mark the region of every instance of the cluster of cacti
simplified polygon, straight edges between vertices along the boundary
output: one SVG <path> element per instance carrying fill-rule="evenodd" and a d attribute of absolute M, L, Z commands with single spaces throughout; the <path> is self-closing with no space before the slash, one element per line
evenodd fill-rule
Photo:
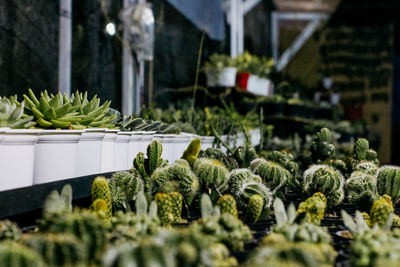
<path fill-rule="evenodd" d="M 343 160 L 339 159 L 328 159 L 324 161 L 323 164 L 328 165 L 336 169 L 342 173 L 344 174 L 348 172 L 347 166 L 345 162 Z"/>
<path fill-rule="evenodd" d="M 181 215 L 182 211 L 183 202 L 183 198 L 181 194 L 177 192 L 170 193 L 157 193 L 154 199 L 157 205 L 158 209 L 158 215 L 160 219 L 163 224 L 178 223 L 182 221 Z"/>
<path fill-rule="evenodd" d="M 200 151 L 198 158 L 207 158 L 216 159 L 220 161 L 231 171 L 235 169 L 239 168 L 239 165 L 235 158 L 234 158 L 231 156 L 229 156 L 224 153 L 218 148 L 208 148 L 204 151 Z"/>
<path fill-rule="evenodd" d="M 182 194 L 187 204 L 191 204 L 193 200 L 198 193 L 200 189 L 200 184 L 199 180 L 196 176 L 192 171 L 187 161 L 183 160 L 178 160 L 173 164 L 169 165 L 165 167 L 159 168 L 154 172 L 150 179 L 151 187 L 152 192 L 157 193 L 157 192 L 170 193 L 176 191 Z"/>
<path fill-rule="evenodd" d="M 320 225 L 322 219 L 323 219 L 324 215 L 327 205 L 327 200 L 324 194 L 318 192 L 316 193 L 315 193 L 304 201 L 300 203 L 298 208 L 297 211 L 297 216 L 304 214 L 304 221 L 308 223 L 311 223 L 316 225 Z"/>
<path fill-rule="evenodd" d="M 377 172 L 379 168 L 374 162 L 370 161 L 361 161 L 355 166 L 354 171 L 362 171 L 367 173 L 371 175 L 375 175 Z"/>
<path fill-rule="evenodd" d="M 118 210 L 122 209 L 127 210 L 129 205 L 129 201 L 133 200 L 136 194 L 140 192 L 144 191 L 144 183 L 139 173 L 134 169 L 128 171 L 122 171 L 114 173 L 110 179 L 109 184 L 111 196 L 111 200 L 113 209 Z"/>
<path fill-rule="evenodd" d="M 110 189 L 109 184 L 106 178 L 102 176 L 99 176 L 94 179 L 92 186 L 91 193 L 92 201 L 94 202 L 99 199 L 104 200 L 106 204 L 105 208 L 104 205 L 99 206 L 100 210 L 106 210 L 106 220 L 110 219 L 112 215 L 112 203 Z M 93 208 L 97 208 L 96 206 Z"/>
<path fill-rule="evenodd" d="M 380 195 L 386 194 L 390 196 L 396 201 L 400 198 L 400 167 L 390 166 L 382 166 L 377 172 L 376 177 L 377 175 L 377 185 L 378 191 Z"/>
<path fill-rule="evenodd" d="M 258 157 L 256 151 L 252 145 L 244 145 L 236 148 L 232 156 L 236 161 L 238 164 L 239 168 L 247 168 L 249 167 L 251 162 Z"/>
<path fill-rule="evenodd" d="M 21 238 L 22 234 L 21 230 L 20 229 L 17 224 L 8 220 L 1 220 L 0 223 L 0 241 L 17 241 Z"/>
<path fill-rule="evenodd" d="M 359 138 L 356 142 L 353 149 L 353 153 L 352 157 L 348 159 L 348 163 L 349 167 L 353 171 L 357 169 L 356 167 L 359 163 L 363 162 L 368 161 L 375 163 L 377 165 L 379 165 L 379 161 L 377 156 L 377 152 L 374 150 L 369 148 L 369 141 L 363 138 Z"/>
<path fill-rule="evenodd" d="M 145 158 L 142 152 L 138 153 L 133 162 L 133 167 L 137 170 L 146 183 L 148 180 L 157 168 L 166 166 L 169 162 L 161 158 L 162 152 L 162 145 L 159 141 L 155 140 L 148 145 L 146 154 L 148 158 Z"/>
<path fill-rule="evenodd" d="M 46 263 L 50 267 L 67 267 L 72 266 L 79 267 L 83 267 L 88 265 L 88 257 L 86 249 L 84 246 L 77 238 L 70 234 L 34 234 L 36 235 L 31 235 L 26 238 L 25 243 L 26 246 L 34 250 L 43 257 Z"/>
<path fill-rule="evenodd" d="M 22 128 L 28 128 L 34 126 L 36 123 L 32 121 L 34 117 L 24 114 L 25 102 L 17 103 L 17 96 L 11 96 L 10 98 L 0 97 L 0 127 L 7 127 L 15 129 Z"/>
<path fill-rule="evenodd" d="M 180 127 L 178 127 L 174 124 L 170 124 L 159 121 L 147 120 L 133 116 L 129 116 L 121 122 L 121 129 L 125 131 L 154 131 L 158 133 L 165 134 L 179 134 L 180 132 Z"/>
<path fill-rule="evenodd" d="M 276 151 L 276 150 L 267 154 L 266 159 L 270 161 L 272 161 L 278 163 L 287 170 L 289 171 L 293 178 L 295 178 L 299 169 L 299 166 L 297 162 L 296 163 L 293 156 L 290 152 L 286 151 Z"/>
<path fill-rule="evenodd" d="M 372 204 L 378 196 L 377 187 L 376 177 L 365 172 L 361 171 L 356 171 L 351 174 L 350 178 L 346 182 L 345 186 L 349 202 L 354 204 L 357 208 L 367 212 L 371 208 Z"/>
<path fill-rule="evenodd" d="M 17 243 L 4 242 L 0 242 L 0 262 L 1 266 L 10 267 L 47 267 L 41 256 L 33 250 L 21 244 Z"/>
<path fill-rule="evenodd" d="M 256 223 L 260 217 L 263 210 L 264 205 L 264 201 L 262 197 L 258 194 L 254 194 L 254 195 L 250 197 L 245 213 L 245 215 L 243 219 L 246 223 Z"/>
<path fill-rule="evenodd" d="M 200 158 L 194 162 L 193 166 L 193 170 L 199 179 L 201 187 L 207 192 L 209 190 L 218 190 L 221 194 L 226 189 L 229 178 L 229 172 L 222 162 L 214 159 Z M 223 187 L 223 189 L 220 188 Z"/>
<path fill-rule="evenodd" d="M 292 181 L 292 176 L 289 171 L 284 168 L 283 166 L 276 162 L 266 160 L 262 158 L 257 158 L 251 162 L 250 166 L 250 170 L 257 175 L 261 177 L 263 181 L 273 192 L 275 194 L 281 190 Z"/>
<path fill-rule="evenodd" d="M 184 152 L 181 158 L 187 161 L 190 165 L 192 167 L 199 154 L 201 145 L 201 140 L 198 138 L 196 138 L 191 141 L 187 148 Z"/>
<path fill-rule="evenodd" d="M 319 192 L 323 193 L 327 198 L 327 202 L 329 207 L 334 207 L 338 205 L 343 201 L 344 195 L 344 187 L 345 181 L 343 175 L 337 170 L 330 166 L 321 164 L 322 165 L 313 165 L 308 169 L 304 172 L 303 181 L 303 189 L 305 193 L 310 195 L 314 193 Z"/>
<path fill-rule="evenodd" d="M 327 128 L 322 128 L 314 137 L 310 148 L 312 161 L 315 163 L 320 163 L 328 159 L 335 152 L 335 148 L 333 144 L 332 143 L 332 138 L 330 130 Z"/>
<path fill-rule="evenodd" d="M 218 200 L 217 203 L 220 208 L 222 214 L 227 213 L 227 214 L 231 214 L 233 217 L 238 218 L 238 213 L 236 203 L 236 201 L 233 196 L 229 194 L 224 194 L 226 195 L 222 195 Z M 264 205 L 261 205 L 261 210 L 263 206 Z"/>
<path fill-rule="evenodd" d="M 384 195 L 378 199 L 374 201 L 372 207 L 370 211 L 371 223 L 373 225 L 377 224 L 378 226 L 382 227 L 386 225 L 388 221 L 389 216 L 393 214 L 394 213 L 394 209 L 391 197 L 388 195 Z"/>

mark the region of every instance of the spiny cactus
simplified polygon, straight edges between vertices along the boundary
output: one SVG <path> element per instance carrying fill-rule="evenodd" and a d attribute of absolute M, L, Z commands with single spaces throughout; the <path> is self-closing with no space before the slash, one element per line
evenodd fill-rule
<path fill-rule="evenodd" d="M 236 169 L 231 172 L 229 182 L 229 186 L 232 192 L 236 191 L 241 187 L 243 183 L 250 181 L 260 182 L 261 184 L 262 180 L 261 177 L 252 173 L 250 170 L 246 169 Z"/>
<path fill-rule="evenodd" d="M 183 196 L 179 193 L 177 192 L 174 192 L 170 193 L 172 205 L 171 208 L 171 212 L 173 217 L 173 221 L 174 223 L 178 223 L 182 221 L 181 215 L 182 213 L 183 200 Z"/>
<path fill-rule="evenodd" d="M 291 173 L 284 168 L 278 163 L 270 161 L 266 161 L 264 158 L 259 158 L 252 161 L 250 165 L 251 171 L 262 178 L 264 183 L 273 190 L 274 194 L 284 188 L 291 180 Z"/>
<path fill-rule="evenodd" d="M 300 203 L 298 208 L 297 211 L 297 215 L 303 214 L 304 213 L 305 214 L 304 221 L 308 223 L 311 223 L 316 225 L 320 225 L 322 219 L 323 219 L 324 215 L 327 205 L 327 200 L 324 194 L 318 192 L 313 194 L 314 195 L 310 197 L 305 200 L 305 201 Z"/>
<path fill-rule="evenodd" d="M 106 231 L 102 222 L 96 215 L 89 211 L 83 211 L 75 210 L 74 212 L 64 213 L 65 214 L 56 213 L 49 217 L 43 219 L 39 221 L 39 226 L 40 230 L 51 233 L 58 234 L 72 234 L 82 242 L 88 252 L 88 257 L 91 262 L 95 262 L 97 260 L 103 249 L 106 241 Z"/>
<path fill-rule="evenodd" d="M 262 183 L 254 181 L 245 181 L 241 186 L 235 193 L 235 195 L 237 198 L 239 202 L 241 207 L 247 207 L 248 202 L 249 204 L 250 198 L 254 195 L 258 195 L 262 197 L 264 206 L 263 207 L 264 209 L 268 209 L 271 205 L 273 197 L 272 193 L 269 189 L 269 188 L 262 184 Z"/>
<path fill-rule="evenodd" d="M 68 184 L 66 184 L 62 189 L 61 194 L 60 194 L 55 190 L 50 193 L 47 197 L 44 203 L 43 208 L 43 218 L 50 217 L 55 213 L 59 213 L 70 212 L 72 211 L 72 187 Z"/>
<path fill-rule="evenodd" d="M 144 191 L 144 183 L 138 172 L 134 168 L 130 171 L 123 171 L 117 172 L 113 174 L 109 181 L 112 204 L 113 209 L 117 210 L 122 209 L 127 210 L 129 205 L 128 201 L 133 200 L 134 196 L 140 192 Z"/>
<path fill-rule="evenodd" d="M 184 152 L 181 158 L 184 159 L 192 166 L 197 158 L 200 151 L 201 144 L 201 140 L 198 138 L 196 138 L 191 141 L 187 148 Z"/>
<path fill-rule="evenodd" d="M 157 168 L 166 166 L 169 162 L 161 158 L 162 152 L 162 145 L 159 141 L 155 140 L 148 145 L 147 150 L 147 159 L 141 151 L 133 161 L 133 166 L 140 174 L 145 181 L 152 175 Z"/>
<path fill-rule="evenodd" d="M 400 169 L 399 167 L 391 166 L 382 166 L 378 171 L 376 177 L 377 175 L 377 186 L 379 194 L 384 195 L 382 194 L 387 194 L 392 197 L 396 202 L 400 197 Z"/>
<path fill-rule="evenodd" d="M 74 266 L 79 267 L 79 266 L 83 267 L 88 265 L 88 259 L 87 252 L 85 247 L 77 238 L 72 235 L 68 234 L 35 234 L 28 237 L 25 242 L 26 246 L 31 248 L 41 255 L 45 261 L 48 266 L 53 267 L 59 267 L 57 266 L 65 267 Z"/>
<path fill-rule="evenodd" d="M 344 174 L 348 172 L 346 164 L 343 160 L 339 159 L 328 159 L 324 161 L 323 164 L 331 166 L 339 171 Z"/>
<path fill-rule="evenodd" d="M 361 214 L 365 222 L 368 226 L 368 227 L 372 227 L 373 226 L 372 224 L 370 215 L 366 212 L 362 212 L 359 214 Z"/>
<path fill-rule="evenodd" d="M 293 156 L 290 152 L 286 151 L 282 150 L 284 151 L 273 151 L 270 153 L 268 153 L 266 159 L 280 164 L 282 166 L 287 170 L 289 171 L 292 176 L 292 177 L 296 177 L 299 167 L 298 163 L 296 163 Z"/>
<path fill-rule="evenodd" d="M 225 166 L 221 162 L 217 160 L 204 158 L 201 158 L 196 160 L 193 166 L 193 170 L 199 179 L 200 183 L 204 190 L 216 189 L 223 184 L 227 183 L 229 177 L 229 173 Z"/>
<path fill-rule="evenodd" d="M 233 157 L 237 162 L 239 166 L 239 168 L 248 168 L 253 160 L 257 158 L 257 154 L 253 146 L 251 145 L 244 145 L 236 148 L 234 152 Z"/>
<path fill-rule="evenodd" d="M 303 190 L 308 194 L 312 194 L 316 192 L 320 192 L 324 194 L 327 198 L 329 207 L 334 207 L 341 203 L 344 197 L 344 186 L 345 180 L 341 173 L 337 170 L 329 166 L 320 164 L 322 165 L 313 165 L 308 169 L 304 173 L 303 179 L 304 183 L 303 186 Z"/>
<path fill-rule="evenodd" d="M 158 207 L 158 214 L 160 219 L 163 224 L 169 224 L 173 222 L 174 221 L 174 217 L 172 211 L 172 206 L 173 204 L 171 195 L 167 193 L 157 193 L 155 196 L 155 201 Z"/>
<path fill-rule="evenodd" d="M 246 210 L 245 216 L 244 217 L 244 221 L 247 223 L 256 223 L 258 220 L 262 212 L 264 204 L 264 200 L 263 199 L 260 195 L 256 194 L 252 196 L 251 196 L 248 203 Z"/>
<path fill-rule="evenodd" d="M 349 202 L 353 203 L 357 208 L 366 211 L 370 209 L 373 203 L 378 196 L 376 182 L 376 178 L 368 173 L 361 171 L 356 171 L 351 174 L 350 178 L 346 181 L 346 185 L 345 185 L 348 197 Z"/>
<path fill-rule="evenodd" d="M 12 241 L 17 241 L 21 238 L 22 234 L 21 230 L 20 229 L 17 224 L 8 220 L 1 220 L 0 223 L 0 241 L 5 241 L 3 240 Z"/>
<path fill-rule="evenodd" d="M 332 143 L 332 139 L 330 131 L 328 128 L 323 128 L 314 136 L 313 141 L 310 150 L 312 154 L 311 156 L 314 163 L 319 163 L 324 161 L 330 157 L 335 151 L 335 147 Z"/>
<path fill-rule="evenodd" d="M 108 215 L 110 215 L 107 203 L 104 199 L 97 198 L 91 205 L 89 209 L 97 215 L 99 219 L 103 221 L 105 225 L 109 225 L 111 217 Z"/>
<path fill-rule="evenodd" d="M 3 97 L 2 99 L 0 96 L 0 127 L 7 127 L 15 129 L 22 128 L 28 128 L 34 126 L 36 123 L 32 121 L 34 117 L 25 115 L 24 112 L 25 105 L 25 101 L 18 103 L 16 95 L 9 98 Z"/>
<path fill-rule="evenodd" d="M 220 197 L 217 203 L 219 205 L 222 214 L 226 213 L 230 214 L 234 217 L 236 218 L 238 217 L 238 213 L 236 205 L 236 201 L 233 196 L 229 194 L 225 194 Z"/>
<path fill-rule="evenodd" d="M 107 213 L 107 218 L 111 218 L 112 214 L 112 205 L 110 189 L 109 184 L 106 178 L 102 176 L 97 176 L 94 180 L 92 185 L 91 194 L 93 203 L 96 199 L 102 199 L 106 201 L 107 205 L 108 215 Z"/>
<path fill-rule="evenodd" d="M 373 204 L 370 212 L 371 220 L 372 225 L 376 224 L 381 227 L 385 226 L 387 222 L 390 215 L 394 213 L 394 209 L 391 197 L 388 195 L 383 195 L 383 196 L 376 200 L 375 200 Z"/>
<path fill-rule="evenodd" d="M 198 158 L 205 158 L 216 159 L 220 161 L 231 171 L 239 168 L 239 165 L 237 161 L 234 157 L 230 156 L 229 156 L 224 153 L 218 148 L 207 148 L 206 151 L 200 151 Z"/>
<path fill-rule="evenodd" d="M 362 171 L 367 173 L 371 175 L 375 175 L 376 174 L 378 170 L 378 166 L 373 162 L 369 161 L 361 161 L 355 166 L 354 171 Z"/>
<path fill-rule="evenodd" d="M 45 267 L 47 266 L 44 262 L 40 255 L 33 250 L 22 245 L 17 243 L 4 242 L 0 242 L 0 266 L 9 267 Z"/>
<path fill-rule="evenodd" d="M 379 161 L 377 157 L 377 152 L 372 149 L 369 148 L 369 141 L 363 138 L 359 138 L 356 142 L 353 149 L 353 154 L 349 161 L 350 166 L 353 171 L 356 170 L 356 166 L 360 163 L 365 161 L 369 161 L 374 163 L 379 166 Z"/>

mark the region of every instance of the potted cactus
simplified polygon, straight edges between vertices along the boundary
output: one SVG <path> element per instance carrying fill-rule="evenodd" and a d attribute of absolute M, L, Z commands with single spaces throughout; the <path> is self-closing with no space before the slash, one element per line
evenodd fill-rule
<path fill-rule="evenodd" d="M 207 86 L 210 87 L 220 86 L 223 87 L 231 87 L 235 86 L 237 69 L 234 65 L 234 60 L 230 56 L 218 54 L 214 54 L 210 56 L 209 61 L 205 63 L 204 70 L 205 74 L 206 72 L 207 80 Z"/>

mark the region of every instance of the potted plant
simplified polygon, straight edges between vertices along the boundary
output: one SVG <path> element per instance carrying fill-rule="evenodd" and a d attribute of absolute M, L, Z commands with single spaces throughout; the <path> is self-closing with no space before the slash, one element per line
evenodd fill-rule
<path fill-rule="evenodd" d="M 210 87 L 218 86 L 225 87 L 231 87 L 235 86 L 237 69 L 234 65 L 234 60 L 230 56 L 219 54 L 214 54 L 210 56 L 209 61 L 205 63 L 204 70 L 206 74 L 207 78 L 207 86 Z"/>

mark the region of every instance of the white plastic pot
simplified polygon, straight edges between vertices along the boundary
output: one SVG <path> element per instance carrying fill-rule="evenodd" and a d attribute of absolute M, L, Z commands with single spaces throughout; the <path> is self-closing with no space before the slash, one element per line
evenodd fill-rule
<path fill-rule="evenodd" d="M 214 137 L 212 136 L 202 136 L 200 137 L 201 141 L 201 150 L 206 150 L 208 148 L 212 148 L 213 143 L 214 141 Z"/>
<path fill-rule="evenodd" d="M 127 165 L 128 159 L 127 161 L 128 155 L 128 149 L 129 141 L 131 136 L 130 132 L 119 132 L 118 131 L 117 136 L 115 143 L 115 152 L 114 165 L 115 171 L 125 170 L 128 169 L 128 163 Z"/>
<path fill-rule="evenodd" d="M 221 72 L 219 73 L 218 78 L 218 84 L 219 86 L 228 87 L 234 87 L 236 83 L 236 77 L 237 69 L 233 67 L 225 67 L 227 68 L 223 68 Z"/>
<path fill-rule="evenodd" d="M 131 133 L 129 142 L 128 147 L 127 165 L 128 169 L 133 167 L 133 160 L 140 151 L 140 140 L 141 142 L 143 132 L 142 131 L 139 131 L 135 132 L 129 132 Z"/>
<path fill-rule="evenodd" d="M 179 135 L 173 134 L 156 134 L 155 136 L 154 134 L 154 139 L 159 141 L 162 145 L 162 158 L 169 161 L 171 163 L 175 161 L 172 159 L 176 158 L 176 153 L 174 143 L 175 138 Z"/>
<path fill-rule="evenodd" d="M 108 129 L 105 132 L 105 136 L 104 136 L 102 144 L 101 163 L 101 172 L 109 172 L 114 171 L 115 151 L 115 142 L 117 137 L 117 133 L 120 130 Z"/>
<path fill-rule="evenodd" d="M 82 131 L 80 130 L 43 130 L 38 133 L 39 137 L 35 149 L 34 178 L 34 184 L 39 184 L 61 180 L 76 177 L 77 175 L 77 161 L 78 143 L 81 137 Z"/>
<path fill-rule="evenodd" d="M 10 129 L 3 132 L 1 139 L 2 139 L 0 151 L 0 191 L 1 191 L 30 186 L 33 184 L 34 163 L 35 151 L 35 144 L 38 139 L 38 130 L 31 130 L 27 129 L 15 130 Z"/>
<path fill-rule="evenodd" d="M 85 129 L 82 135 L 78 144 L 78 151 L 77 160 L 78 158 L 77 167 L 77 176 L 82 176 L 101 173 L 102 149 L 102 143 L 106 133 L 105 134 L 106 129 L 96 128 Z"/>
<path fill-rule="evenodd" d="M 260 128 L 255 128 L 257 129 L 253 129 L 249 131 L 249 132 L 251 136 L 251 142 L 253 146 L 256 146 L 260 144 L 261 138 L 261 132 Z"/>
<path fill-rule="evenodd" d="M 148 145 L 152 142 L 155 132 L 153 131 L 144 131 L 141 136 L 139 150 L 139 152 L 146 154 Z"/>
<path fill-rule="evenodd" d="M 213 87 L 217 86 L 218 79 L 217 72 L 215 69 L 207 69 L 205 72 L 207 80 L 207 87 Z"/>

